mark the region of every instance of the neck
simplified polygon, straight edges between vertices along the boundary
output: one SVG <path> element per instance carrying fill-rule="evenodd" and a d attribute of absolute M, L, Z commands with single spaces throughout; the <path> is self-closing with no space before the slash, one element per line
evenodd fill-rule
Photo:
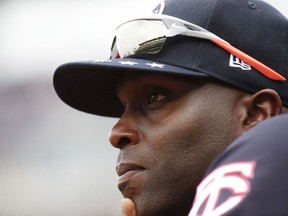
<path fill-rule="evenodd" d="M 284 107 L 282 107 L 282 111 L 281 114 L 283 114 L 288 113 L 288 108 Z"/>

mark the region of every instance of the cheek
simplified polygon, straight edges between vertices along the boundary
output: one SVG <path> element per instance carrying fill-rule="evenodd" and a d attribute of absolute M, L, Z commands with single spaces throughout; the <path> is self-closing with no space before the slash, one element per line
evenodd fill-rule
<path fill-rule="evenodd" d="M 206 167 L 203 163 L 207 160 L 205 156 L 208 152 L 205 152 L 207 140 L 203 135 L 205 132 L 206 128 L 199 116 L 195 117 L 193 121 L 189 120 L 186 116 L 170 119 L 160 128 L 156 129 L 151 132 L 147 143 L 151 144 L 150 147 L 152 158 L 155 163 L 156 168 L 159 175 L 162 174 L 168 178 L 173 179 L 177 182 L 194 187 L 196 186 Z M 190 181 L 188 185 L 186 181 Z"/>
<path fill-rule="evenodd" d="M 143 189 L 140 197 L 138 203 L 144 202 L 148 199 L 157 202 L 160 200 L 166 203 L 166 207 L 175 205 L 176 206 L 181 205 L 174 200 L 188 201 L 187 207 L 190 208 L 194 196 L 195 190 L 207 168 L 216 155 L 224 149 L 231 139 L 230 135 L 231 115 L 228 111 L 218 112 L 209 108 L 203 101 L 195 104 L 186 104 L 176 109 L 172 112 L 168 114 L 154 116 L 155 121 L 142 124 L 143 140 L 144 145 L 141 147 L 145 150 L 143 156 L 146 158 L 150 168 L 147 172 L 147 184 L 143 185 Z"/>
<path fill-rule="evenodd" d="M 180 110 L 167 118 L 165 122 L 157 129 L 153 130 L 154 141 L 151 140 L 147 142 L 155 144 L 152 146 L 155 158 L 161 163 L 166 163 L 167 169 L 171 169 L 171 172 L 178 172 L 183 171 L 192 176 L 193 179 L 198 181 L 202 176 L 213 159 L 232 141 L 231 126 L 231 112 L 226 111 L 218 112 L 211 109 L 205 108 L 204 104 L 199 103 L 198 108 L 194 105 L 194 109 L 184 107 L 185 112 Z"/>

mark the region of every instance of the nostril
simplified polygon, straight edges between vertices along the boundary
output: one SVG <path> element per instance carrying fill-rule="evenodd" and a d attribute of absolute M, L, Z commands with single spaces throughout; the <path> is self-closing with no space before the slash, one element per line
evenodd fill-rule
<path fill-rule="evenodd" d="M 121 149 L 128 145 L 134 145 L 138 144 L 139 140 L 139 135 L 137 130 L 131 129 L 130 129 L 126 126 L 122 124 L 116 124 L 111 131 L 109 136 L 109 140 L 111 144 L 113 147 Z"/>
<path fill-rule="evenodd" d="M 119 141 L 118 140 L 118 145 L 121 147 L 130 143 L 131 143 L 131 140 L 127 137 L 121 137 Z"/>

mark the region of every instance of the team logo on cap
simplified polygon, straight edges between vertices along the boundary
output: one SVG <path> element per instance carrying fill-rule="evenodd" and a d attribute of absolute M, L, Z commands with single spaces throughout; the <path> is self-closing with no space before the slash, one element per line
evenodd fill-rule
<path fill-rule="evenodd" d="M 158 4 L 152 11 L 153 14 L 162 14 L 165 7 L 165 1 L 163 1 L 159 3 Z"/>

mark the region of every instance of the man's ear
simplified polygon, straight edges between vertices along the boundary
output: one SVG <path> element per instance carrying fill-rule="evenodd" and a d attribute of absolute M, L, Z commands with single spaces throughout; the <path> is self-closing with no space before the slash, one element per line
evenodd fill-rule
<path fill-rule="evenodd" d="M 245 129 L 249 129 L 254 126 L 258 123 L 270 117 L 281 114 L 282 107 L 282 103 L 278 93 L 271 89 L 264 89 L 257 92 L 249 97 L 249 98 L 246 102 L 247 114 L 245 120 L 243 121 L 243 125 Z"/>

